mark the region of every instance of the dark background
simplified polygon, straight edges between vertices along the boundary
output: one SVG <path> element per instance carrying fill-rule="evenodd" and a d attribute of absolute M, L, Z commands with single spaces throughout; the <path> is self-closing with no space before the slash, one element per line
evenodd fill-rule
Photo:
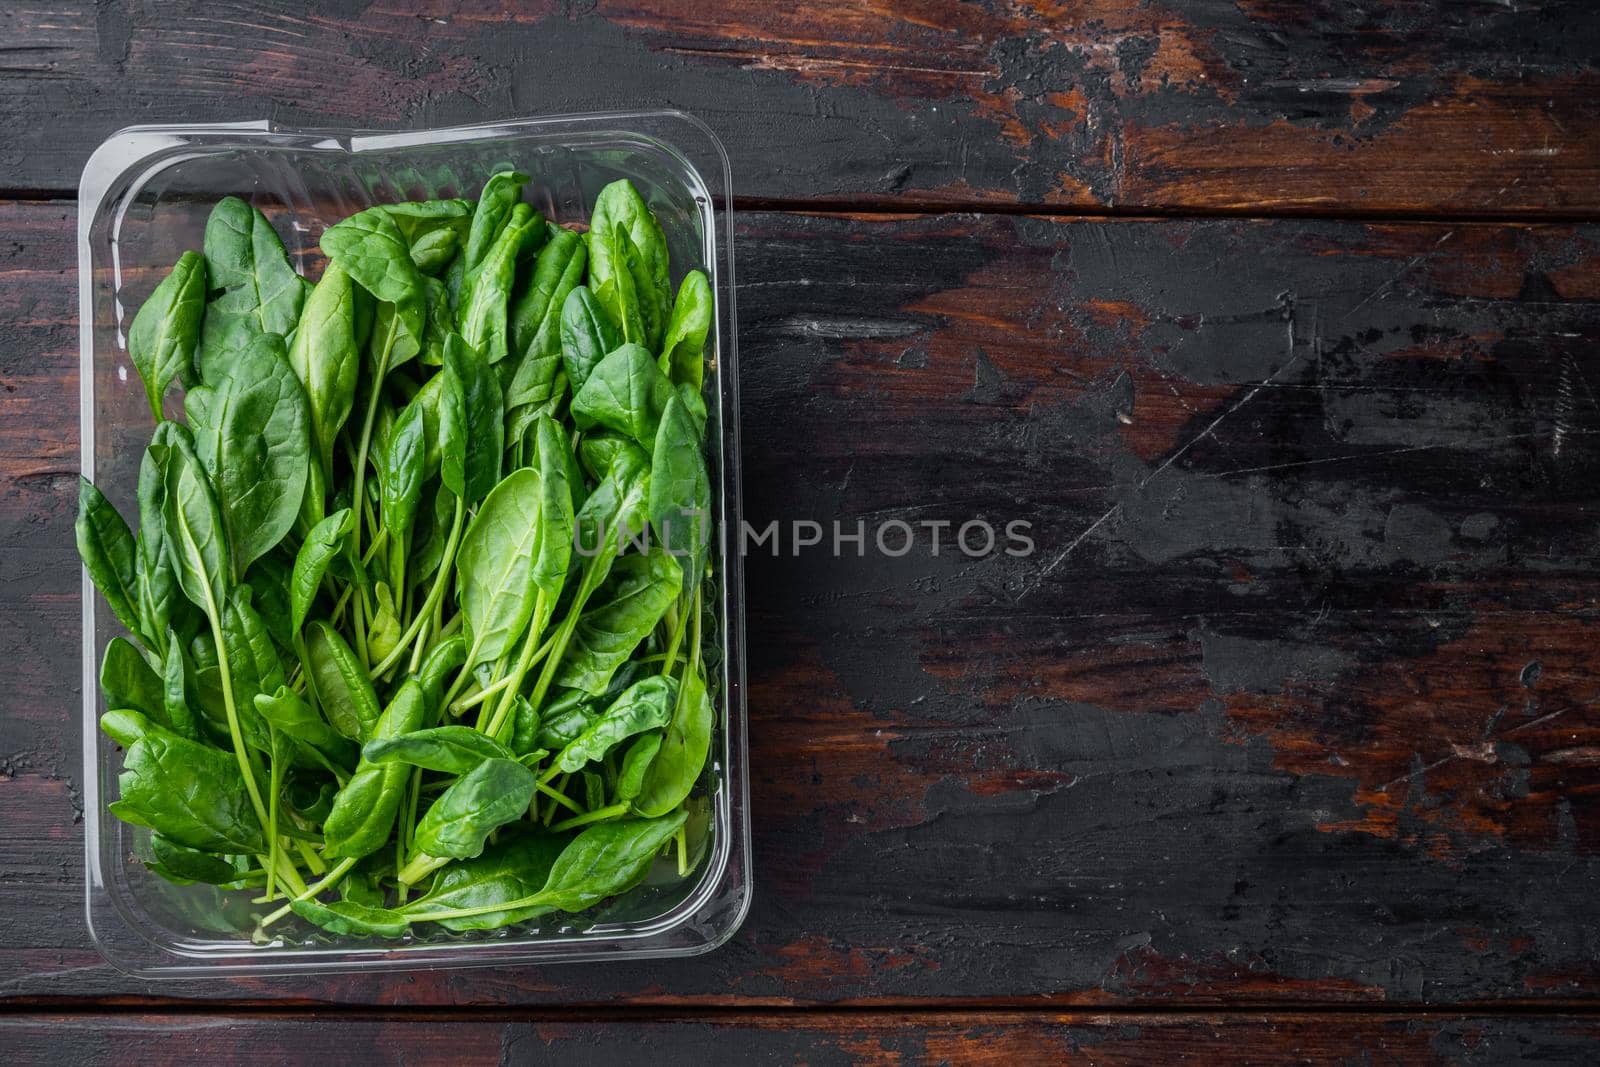
<path fill-rule="evenodd" d="M 34 3 L 0 9 L 0 962 L 0 1038 L 23 1063 L 322 1056 L 559 1058 L 563 1063 L 967 1059 L 1140 1063 L 1176 1057 L 1565 1063 L 1593 1056 L 1600 1025 L 1600 749 L 1596 479 L 1600 458 L 1600 8 L 1578 0 L 944 2 L 888 0 L 868 5 L 392 3 Z M 746 513 L 758 527 L 775 518 L 1033 521 L 1035 556 L 755 557 L 747 562 L 755 907 L 730 945 L 693 961 L 151 984 L 123 977 L 99 960 L 82 921 L 78 566 L 70 534 L 78 464 L 75 191 L 83 161 L 104 136 L 128 123 L 269 118 L 287 125 L 430 126 L 524 115 L 660 105 L 693 111 L 727 143 L 734 171 Z"/>

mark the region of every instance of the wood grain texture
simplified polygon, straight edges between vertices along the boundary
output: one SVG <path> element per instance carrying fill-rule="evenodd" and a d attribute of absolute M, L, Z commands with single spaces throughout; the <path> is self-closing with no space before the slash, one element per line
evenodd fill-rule
<path fill-rule="evenodd" d="M 444 1016 L 422 1020 L 290 1016 L 26 1015 L 0 1019 L 0 1037 L 18 1062 L 99 1065 L 223 1062 L 234 1064 L 322 1062 L 334 1048 L 342 1061 L 376 1064 L 431 1062 L 520 1064 L 557 1061 L 568 1067 L 601 1067 L 646 1061 L 663 1067 L 725 1062 L 814 1065 L 953 1063 L 992 1065 L 1060 1064 L 1087 1067 L 1206 1061 L 1240 1065 L 1329 1064 L 1482 1065 L 1486 1067 L 1579 1062 L 1595 1050 L 1600 1024 L 1590 1019 L 1491 1016 L 1379 1018 L 1326 1015 L 1262 1016 L 957 1013 L 934 1015 L 808 1013 L 585 1020 L 478 1021 Z"/>
<path fill-rule="evenodd" d="M 1594 901 L 1600 880 L 1598 552 L 1600 228 L 1565 225 L 1452 225 L 748 214 L 738 233 L 746 516 L 758 527 L 774 520 L 1032 523 L 1035 553 L 970 559 L 919 525 L 915 551 L 898 559 L 814 550 L 747 560 L 756 906 L 732 944 L 697 960 L 456 972 L 140 984 L 101 964 L 83 928 L 78 759 L 78 574 L 71 538 L 77 416 L 72 210 L 51 203 L 0 205 L 0 386 L 0 638 L 9 673 L 0 701 L 0 995 L 16 998 L 207 998 L 364 1004 L 763 1004 L 944 1002 L 988 1005 L 1588 1002 L 1600 989 Z"/>
<path fill-rule="evenodd" d="M 705 119 L 729 145 L 737 197 L 1046 205 L 1090 209 L 1568 215 L 1600 209 L 1600 10 L 1586 0 L 1505 3 L 1425 0 L 1400 4 L 1198 0 L 1194 2 L 883 0 L 865 5 L 755 5 L 723 2 L 511 4 L 490 0 L 326 4 L 28 0 L 0 10 L 0 189 L 73 190 L 86 157 L 109 132 L 132 123 L 269 119 L 292 126 L 424 127 L 525 115 L 649 107 L 681 107 Z"/>

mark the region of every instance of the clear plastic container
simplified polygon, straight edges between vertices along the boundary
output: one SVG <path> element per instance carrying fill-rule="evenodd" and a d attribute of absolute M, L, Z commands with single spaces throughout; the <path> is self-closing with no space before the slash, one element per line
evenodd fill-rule
<path fill-rule="evenodd" d="M 126 331 L 137 308 L 184 249 L 200 249 L 206 217 L 222 195 L 241 195 L 270 216 L 303 274 L 324 227 L 373 203 L 433 196 L 474 196 L 489 173 L 508 165 L 533 176 L 525 196 L 556 223 L 584 221 L 596 194 L 611 179 L 629 177 L 656 212 L 669 242 L 675 283 L 692 266 L 706 271 L 716 293 L 717 317 L 706 349 L 713 501 L 722 530 L 739 530 L 739 461 L 730 180 L 726 153 L 708 127 L 682 112 L 655 111 L 538 118 L 418 132 L 295 130 L 258 123 L 132 127 L 110 136 L 89 159 L 80 182 L 79 237 L 82 466 L 126 516 L 137 515 L 133 492 L 139 460 L 152 428 L 141 384 L 126 355 Z M 525 927 L 477 934 L 429 933 L 401 943 L 339 938 L 290 919 L 268 944 L 252 944 L 250 896 L 201 885 L 177 887 L 147 872 L 136 857 L 142 832 L 109 815 L 122 755 L 99 730 L 98 663 L 119 626 L 83 578 L 83 731 L 88 920 L 94 942 L 111 963 L 135 975 L 179 977 L 368 969 L 413 969 L 689 955 L 711 950 L 732 935 L 747 912 L 750 896 L 742 593 L 740 561 L 723 537 L 712 553 L 718 626 L 706 649 L 720 725 L 708 759 L 709 833 L 691 878 L 680 882 L 665 860 L 639 888 L 584 916 L 551 917 Z"/>

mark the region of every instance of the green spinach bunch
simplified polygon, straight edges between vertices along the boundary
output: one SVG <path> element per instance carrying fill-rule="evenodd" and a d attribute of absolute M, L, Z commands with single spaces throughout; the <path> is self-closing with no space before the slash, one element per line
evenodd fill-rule
<path fill-rule="evenodd" d="M 372 206 L 326 229 L 320 246 L 328 262 L 315 285 L 297 274 L 269 220 L 237 197 L 216 204 L 200 252 L 186 251 L 134 318 L 127 342 L 157 424 L 138 470 L 136 533 L 94 484 L 83 480 L 75 534 L 85 566 L 128 636 L 110 640 L 100 675 L 104 731 L 127 750 L 113 814 L 141 828 L 141 860 L 161 878 L 252 893 L 263 930 L 291 912 L 333 933 L 396 939 L 422 923 L 481 930 L 589 908 L 638 884 L 668 849 L 682 878 L 706 849 L 709 746 L 716 721 L 704 652 L 711 496 L 705 456 L 704 364 L 714 304 L 706 276 L 690 269 L 673 291 L 666 241 L 654 214 L 626 180 L 600 191 L 586 233 L 552 225 L 522 198 L 528 177 L 510 170 L 491 176 L 477 200 L 439 199 Z M 166 417 L 172 384 L 182 384 L 182 419 Z"/>

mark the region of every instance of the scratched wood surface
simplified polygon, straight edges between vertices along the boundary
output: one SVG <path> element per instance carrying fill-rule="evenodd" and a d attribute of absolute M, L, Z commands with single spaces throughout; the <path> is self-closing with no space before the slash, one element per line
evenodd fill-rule
<path fill-rule="evenodd" d="M 1593 903 L 1600 880 L 1600 714 L 1596 714 L 1600 442 L 1600 226 L 749 213 L 738 216 L 745 495 L 750 521 L 1031 522 L 1032 554 L 971 559 L 919 526 L 917 549 L 902 557 L 754 554 L 747 563 L 756 906 L 732 944 L 697 960 L 477 971 L 140 984 L 101 963 L 84 930 L 78 766 L 78 571 L 70 534 L 77 464 L 74 204 L 63 201 L 0 205 L 0 384 L 0 645 L 8 655 L 0 712 L 0 993 L 34 1009 L 90 997 L 174 1007 L 172 997 L 351 1005 L 981 1005 L 986 1007 L 1509 1004 L 1546 1009 L 1590 1005 L 1600 986 Z"/>
<path fill-rule="evenodd" d="M 61 1015 L 0 1020 L 0 1037 L 17 1063 L 67 1062 L 87 1066 L 182 1062 L 261 1064 L 323 1060 L 334 1047 L 345 1062 L 560 1063 L 569 1067 L 602 1067 L 641 1061 L 667 1067 L 724 1062 L 735 1047 L 741 1063 L 833 1065 L 839 1064 L 966 1063 L 1007 1067 L 1030 1064 L 1137 1065 L 1214 1060 L 1219 1040 L 1227 1039 L 1234 1064 L 1337 1063 L 1430 1065 L 1459 1063 L 1492 1067 L 1573 1062 L 1592 1051 L 1600 1026 L 1595 1020 L 1561 1020 L 1485 1015 L 1412 1019 L 1336 1016 L 1130 1016 L 980 1013 L 928 1016 L 790 1013 L 764 1016 L 708 1016 L 630 1021 L 560 1018 L 531 1021 L 479 1021 L 440 1016 L 408 1026 L 392 1021 L 284 1016 L 210 1015 L 185 1019 L 151 1015 Z"/>
<path fill-rule="evenodd" d="M 271 119 L 289 125 L 424 127 L 524 115 L 639 107 L 682 107 L 707 120 L 728 143 L 739 197 L 874 203 L 1027 204 L 1102 210 L 1568 215 L 1600 209 L 1600 8 L 1588 0 L 1416 0 L 1397 4 L 1318 0 L 1095 0 L 1067 5 L 1040 0 L 881 0 L 868 4 L 755 4 L 710 0 L 509 4 L 499 0 L 284 3 L 25 0 L 0 7 L 0 189 L 71 192 L 86 157 L 109 132 L 131 123 Z"/>

